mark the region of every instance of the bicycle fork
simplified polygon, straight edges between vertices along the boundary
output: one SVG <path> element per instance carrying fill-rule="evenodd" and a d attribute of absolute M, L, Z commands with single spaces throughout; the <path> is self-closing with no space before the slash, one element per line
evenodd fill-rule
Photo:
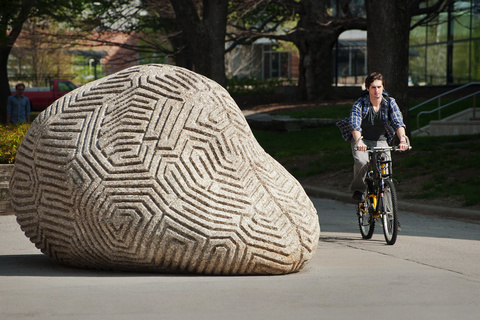
<path fill-rule="evenodd" d="M 382 179 L 380 179 L 379 194 L 377 201 L 377 204 L 383 203 L 384 201 L 384 180 Z M 383 212 L 381 212 L 382 208 L 382 206 L 376 205 L 375 208 L 375 213 L 374 217 L 377 218 L 379 218 Z"/>

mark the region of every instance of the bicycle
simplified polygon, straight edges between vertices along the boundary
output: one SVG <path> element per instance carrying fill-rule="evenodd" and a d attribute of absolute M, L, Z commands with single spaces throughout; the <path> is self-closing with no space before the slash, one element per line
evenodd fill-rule
<path fill-rule="evenodd" d="M 402 150 L 397 146 L 391 147 L 382 147 L 366 148 L 369 153 L 369 168 L 365 180 L 367 188 L 363 196 L 363 201 L 358 204 L 357 211 L 358 221 L 361 235 L 363 239 L 371 239 L 373 235 L 375 227 L 375 220 L 382 224 L 385 240 L 388 245 L 393 245 L 396 241 L 399 227 L 397 203 L 397 195 L 393 181 L 392 162 L 391 158 L 387 157 L 386 151 L 397 151 Z M 410 150 L 411 146 L 407 149 Z"/>

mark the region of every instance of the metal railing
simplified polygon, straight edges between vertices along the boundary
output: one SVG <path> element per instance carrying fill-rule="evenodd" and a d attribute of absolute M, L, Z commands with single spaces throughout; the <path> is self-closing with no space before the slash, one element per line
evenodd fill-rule
<path fill-rule="evenodd" d="M 411 111 L 420 107 L 428 103 L 433 101 L 438 100 L 438 107 L 432 110 L 426 111 L 422 111 L 417 114 L 417 130 L 421 130 L 420 123 L 419 119 L 422 114 L 429 114 L 438 111 L 438 119 L 441 120 L 441 110 L 451 105 L 471 97 L 473 97 L 473 115 L 472 120 L 476 120 L 476 95 L 480 94 L 480 91 L 477 91 L 451 102 L 441 106 L 441 99 L 442 97 L 466 88 L 473 85 L 480 85 L 480 82 L 472 82 L 446 92 L 428 100 L 421 103 L 409 109 Z"/>

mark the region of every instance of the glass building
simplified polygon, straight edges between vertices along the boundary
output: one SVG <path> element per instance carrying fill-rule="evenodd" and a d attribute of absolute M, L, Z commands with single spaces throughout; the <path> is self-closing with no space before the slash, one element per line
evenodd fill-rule
<path fill-rule="evenodd" d="M 410 53 L 409 64 L 411 77 L 414 83 L 436 85 L 467 83 L 480 81 L 480 0 L 472 0 L 468 1 L 455 1 L 448 9 L 426 25 L 417 27 L 410 32 Z M 423 17 L 414 17 L 412 23 Z"/>
<path fill-rule="evenodd" d="M 480 82 L 480 0 L 457 1 L 457 0 L 436 18 L 423 25 L 415 27 L 410 33 L 409 67 L 410 75 L 410 85 L 434 85 L 463 84 L 473 82 Z M 357 85 L 362 83 L 367 72 L 366 63 L 366 32 L 353 32 L 349 31 L 341 35 L 334 51 L 334 58 L 333 83 L 337 85 Z M 424 17 L 415 15 L 412 19 L 412 26 Z"/>

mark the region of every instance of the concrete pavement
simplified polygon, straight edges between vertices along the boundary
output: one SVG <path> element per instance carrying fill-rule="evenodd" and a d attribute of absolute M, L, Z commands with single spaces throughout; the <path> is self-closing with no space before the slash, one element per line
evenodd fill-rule
<path fill-rule="evenodd" d="M 300 273 L 282 276 L 222 277 L 104 272 L 63 267 L 53 262 L 37 250 L 21 232 L 13 216 L 0 216 L 0 319 L 314 319 L 367 319 L 376 318 L 399 319 L 477 319 L 479 314 L 480 272 L 478 265 L 480 261 L 480 225 L 433 218 L 401 211 L 402 230 L 395 246 L 386 246 L 379 227 L 371 240 L 362 240 L 358 231 L 353 205 L 327 199 L 311 198 L 318 211 L 322 232 L 316 255 Z"/>

